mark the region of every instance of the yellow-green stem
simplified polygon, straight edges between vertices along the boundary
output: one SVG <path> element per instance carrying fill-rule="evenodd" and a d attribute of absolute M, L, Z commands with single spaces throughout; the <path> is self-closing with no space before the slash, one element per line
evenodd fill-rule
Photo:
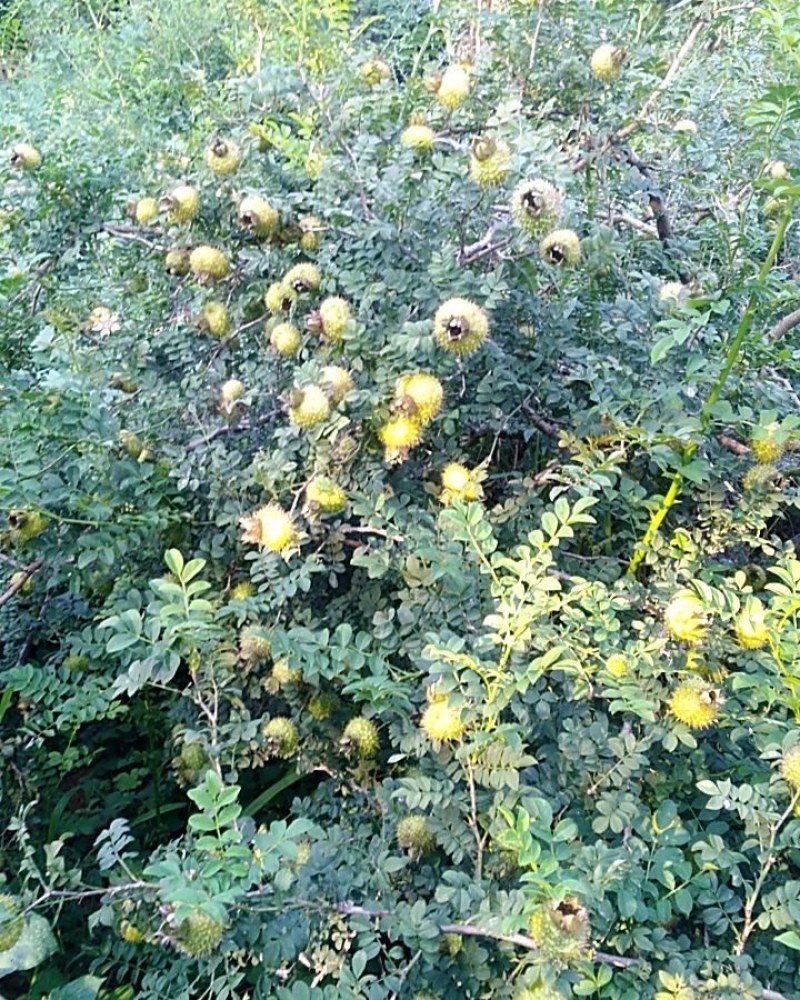
<path fill-rule="evenodd" d="M 701 411 L 701 424 L 703 431 L 707 430 L 712 418 L 713 410 L 738 359 L 745 339 L 752 326 L 758 302 L 758 288 L 765 280 L 774 264 L 784 240 L 786 231 L 791 220 L 794 206 L 793 198 L 781 218 L 770 248 L 758 274 L 758 286 L 751 291 L 747 305 L 726 354 L 722 367 Z M 678 498 L 684 478 L 684 469 L 691 462 L 699 447 L 699 441 L 691 441 L 682 450 L 680 464 L 659 507 L 653 514 L 647 529 L 631 557 L 627 571 L 629 575 L 635 574 L 656 536 L 664 520 Z"/>

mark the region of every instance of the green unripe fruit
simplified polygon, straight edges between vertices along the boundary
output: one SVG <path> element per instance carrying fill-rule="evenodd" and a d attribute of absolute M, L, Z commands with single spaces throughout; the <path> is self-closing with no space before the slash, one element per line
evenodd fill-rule
<path fill-rule="evenodd" d="M 465 356 L 475 351 L 485 340 L 488 334 L 489 324 L 487 314 L 472 301 L 460 298 L 446 300 L 439 308 L 434 316 L 434 335 L 440 346 L 452 353 Z"/>
<path fill-rule="evenodd" d="M 327 691 L 321 691 L 311 698 L 307 707 L 308 712 L 311 717 L 318 721 L 324 721 L 331 717 L 337 709 L 340 701 L 334 693 Z"/>
<path fill-rule="evenodd" d="M 238 210 L 238 218 L 241 225 L 257 237 L 269 237 L 275 235 L 279 227 L 279 213 L 269 202 L 258 196 L 248 196 L 241 201 Z"/>
<path fill-rule="evenodd" d="M 119 432 L 118 439 L 125 452 L 134 459 L 138 459 L 145 448 L 140 438 L 134 432 L 124 429 Z"/>
<path fill-rule="evenodd" d="M 444 71 L 436 93 L 437 101 L 450 111 L 459 107 L 468 97 L 470 90 L 470 79 L 467 71 L 462 65 L 451 65 Z"/>
<path fill-rule="evenodd" d="M 41 512 L 32 510 L 13 509 L 8 513 L 7 522 L 11 531 L 12 541 L 16 544 L 24 544 L 34 539 L 44 531 L 47 525 L 47 521 Z"/>
<path fill-rule="evenodd" d="M 577 264 L 582 256 L 580 240 L 575 232 L 567 229 L 553 231 L 541 241 L 539 249 L 542 259 L 557 266 L 565 265 L 570 266 Z"/>
<path fill-rule="evenodd" d="M 248 626 L 240 632 L 239 643 L 239 658 L 248 665 L 254 665 L 267 659 L 271 652 L 271 642 L 268 636 L 259 627 Z"/>
<path fill-rule="evenodd" d="M 202 282 L 209 283 L 226 277 L 230 271 L 229 263 L 224 253 L 216 248 L 204 244 L 193 249 L 190 254 L 189 261 L 190 268 L 195 277 Z"/>
<path fill-rule="evenodd" d="M 333 405 L 338 406 L 348 394 L 356 387 L 351 372 L 344 368 L 333 364 L 322 368 L 320 380 Z"/>
<path fill-rule="evenodd" d="M 159 213 L 159 208 L 158 201 L 152 197 L 145 197 L 136 201 L 133 207 L 133 216 L 140 225 L 148 225 Z"/>
<path fill-rule="evenodd" d="M 42 162 L 42 156 L 38 149 L 27 143 L 18 143 L 12 149 L 10 155 L 10 162 L 12 167 L 19 170 L 32 171 L 38 169 Z"/>
<path fill-rule="evenodd" d="M 621 71 L 623 63 L 626 57 L 625 49 L 609 44 L 601 44 L 594 52 L 590 60 L 590 69 L 597 78 L 604 82 L 610 82 L 617 78 Z"/>
<path fill-rule="evenodd" d="M 272 314 L 284 313 L 289 312 L 293 303 L 297 297 L 297 293 L 289 286 L 282 282 L 273 282 L 267 289 L 264 300 L 267 308 Z"/>
<path fill-rule="evenodd" d="M 172 189 L 162 200 L 162 208 L 167 211 L 170 222 L 179 223 L 186 223 L 191 221 L 197 216 L 200 206 L 199 194 L 195 188 L 189 185 L 179 185 Z"/>
<path fill-rule="evenodd" d="M 379 738 L 376 725 L 369 719 L 360 716 L 351 720 L 345 728 L 339 744 L 345 752 L 353 752 L 362 759 L 372 758 L 377 754 L 379 747 Z"/>
<path fill-rule="evenodd" d="M 296 355 L 300 348 L 302 342 L 300 333 L 295 326 L 287 322 L 277 324 L 270 333 L 269 341 L 272 348 L 282 357 L 292 357 Z"/>
<path fill-rule="evenodd" d="M 193 958 L 205 956 L 213 952 L 218 946 L 222 938 L 224 930 L 223 925 L 200 909 L 191 912 L 175 930 L 172 940 L 176 947 L 185 954 Z"/>
<path fill-rule="evenodd" d="M 301 231 L 300 244 L 301 248 L 307 252 L 313 252 L 319 248 L 321 241 L 321 235 L 324 228 L 323 224 L 320 219 L 315 216 L 311 215 L 300 219 L 298 225 Z"/>
<path fill-rule="evenodd" d="M 282 283 L 292 288 L 298 295 L 307 293 L 311 291 L 315 291 L 319 288 L 322 278 L 320 270 L 316 265 L 308 263 L 301 263 L 291 268 L 282 279 Z"/>
<path fill-rule="evenodd" d="M 216 137 L 207 148 L 205 156 L 206 164 L 212 172 L 220 176 L 226 176 L 236 171 L 241 163 L 242 157 L 242 150 L 233 140 L 220 137 Z"/>
<path fill-rule="evenodd" d="M 175 248 L 167 252 L 165 259 L 165 269 L 168 274 L 175 276 L 183 276 L 189 273 L 190 267 L 190 250 L 183 248 Z"/>
<path fill-rule="evenodd" d="M 228 310 L 224 303 L 217 301 L 212 301 L 205 304 L 197 322 L 198 328 L 207 332 L 213 336 L 222 339 L 230 332 L 230 319 Z"/>
<path fill-rule="evenodd" d="M 330 415 L 330 402 L 324 391 L 315 384 L 294 390 L 291 396 L 288 411 L 291 422 L 301 429 L 309 429 L 326 420 Z"/>
<path fill-rule="evenodd" d="M 529 235 L 539 236 L 551 229 L 557 222 L 561 215 L 563 203 L 563 196 L 551 183 L 541 179 L 525 180 L 515 188 L 511 201 L 512 215 L 519 226 Z"/>
<path fill-rule="evenodd" d="M 490 136 L 484 136 L 473 141 L 471 150 L 470 165 L 470 176 L 480 187 L 491 187 L 501 182 L 507 177 L 510 170 L 511 156 L 510 148 L 504 141 L 495 139 Z"/>
<path fill-rule="evenodd" d="M 343 489 L 329 478 L 322 476 L 317 476 L 309 482 L 306 488 L 306 500 L 312 512 L 330 515 L 340 513 L 347 504 L 347 495 Z"/>
<path fill-rule="evenodd" d="M 302 672 L 298 669 L 291 667 L 287 658 L 283 657 L 274 662 L 270 677 L 278 689 L 288 684 L 297 683 L 301 680 Z"/>
<path fill-rule="evenodd" d="M 335 342 L 341 340 L 351 319 L 349 304 L 342 298 L 335 296 L 327 297 L 320 305 L 319 314 L 323 336 Z"/>
<path fill-rule="evenodd" d="M 540 906 L 532 915 L 529 922 L 529 934 L 544 957 L 554 961 L 568 963 L 585 956 L 589 945 L 590 928 L 588 914 L 584 907 L 575 898 L 568 898 L 558 903 L 547 903 Z"/>
<path fill-rule="evenodd" d="M 295 724 L 289 719 L 285 717 L 274 717 L 262 728 L 262 733 L 267 743 L 270 753 L 274 756 L 285 758 L 292 756 L 298 746 L 298 734 Z"/>
<path fill-rule="evenodd" d="M 400 820 L 397 826 L 396 837 L 399 846 L 414 856 L 419 856 L 431 850 L 435 843 L 435 839 L 428 827 L 426 818 L 420 814 L 412 814 Z"/>

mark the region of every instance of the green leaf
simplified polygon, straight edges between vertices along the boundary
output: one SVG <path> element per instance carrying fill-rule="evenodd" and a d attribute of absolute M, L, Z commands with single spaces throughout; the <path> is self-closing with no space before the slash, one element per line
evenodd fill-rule
<path fill-rule="evenodd" d="M 27 916 L 22 936 L 13 947 L 0 953 L 0 976 L 32 969 L 39 965 L 57 950 L 57 943 L 47 919 L 35 913 Z"/>
<path fill-rule="evenodd" d="M 800 951 L 800 933 L 793 931 L 787 931 L 775 937 L 775 941 L 791 949 Z"/>

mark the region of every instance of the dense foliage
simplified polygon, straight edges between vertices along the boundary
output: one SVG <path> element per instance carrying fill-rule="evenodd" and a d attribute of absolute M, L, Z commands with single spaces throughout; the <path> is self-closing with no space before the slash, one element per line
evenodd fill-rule
<path fill-rule="evenodd" d="M 12 0 L 0 5 L 0 297 L 0 497 L 4 519 L 0 557 L 0 994 L 34 1000 L 367 997 L 670 1000 L 796 997 L 800 940 L 800 586 L 798 490 L 797 233 L 800 15 L 793 0 L 754 3 L 552 0 Z"/>

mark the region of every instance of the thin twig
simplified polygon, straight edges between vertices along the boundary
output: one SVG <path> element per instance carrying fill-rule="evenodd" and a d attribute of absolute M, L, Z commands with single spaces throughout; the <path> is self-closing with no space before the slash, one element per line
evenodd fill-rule
<path fill-rule="evenodd" d="M 163 251 L 168 248 L 160 244 L 146 238 L 134 227 L 104 224 L 102 228 L 106 232 L 117 239 L 136 242 L 153 250 Z"/>
<path fill-rule="evenodd" d="M 775 341 L 779 340 L 795 327 L 800 325 L 800 308 L 788 314 L 775 324 L 767 333 L 767 339 L 771 341 Z"/>
<path fill-rule="evenodd" d="M 200 437 L 195 438 L 185 447 L 189 451 L 194 451 L 207 445 L 219 437 L 232 433 L 240 433 L 250 431 L 262 426 L 278 415 L 279 410 L 272 410 L 255 421 L 249 422 L 243 422 L 235 426 L 227 425 L 218 428 L 211 432 Z"/>
<path fill-rule="evenodd" d="M 655 228 L 648 224 L 636 218 L 625 213 L 614 213 L 611 217 L 611 223 L 623 225 L 627 226 L 643 233 L 652 238 L 657 238 L 658 234 Z"/>

